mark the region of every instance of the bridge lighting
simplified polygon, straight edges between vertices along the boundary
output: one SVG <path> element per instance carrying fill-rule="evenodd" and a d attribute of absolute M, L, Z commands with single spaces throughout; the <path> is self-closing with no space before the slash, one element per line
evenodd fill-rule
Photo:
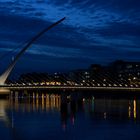
<path fill-rule="evenodd" d="M 47 82 L 46 81 L 46 85 L 49 85 L 51 83 Z"/>
<path fill-rule="evenodd" d="M 43 82 L 41 82 L 40 85 L 45 85 L 45 83 Z"/>
<path fill-rule="evenodd" d="M 61 85 L 61 82 L 56 82 L 57 85 Z"/>
<path fill-rule="evenodd" d="M 100 84 L 96 84 L 99 86 L 100 86 Z"/>
<path fill-rule="evenodd" d="M 33 83 L 33 85 L 37 85 L 37 83 Z"/>

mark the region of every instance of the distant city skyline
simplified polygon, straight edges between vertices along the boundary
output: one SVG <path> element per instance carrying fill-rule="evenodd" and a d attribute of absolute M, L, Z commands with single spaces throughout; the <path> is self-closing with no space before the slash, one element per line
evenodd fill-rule
<path fill-rule="evenodd" d="M 28 40 L 32 38 L 35 34 L 52 23 L 65 16 L 67 19 L 60 25 L 59 25 L 47 33 L 40 39 L 33 44 L 31 48 L 25 54 L 20 60 L 17 64 L 15 71 L 19 72 L 26 71 L 47 71 L 51 72 L 56 71 L 68 71 L 73 69 L 82 68 L 87 68 L 91 64 L 102 64 L 107 65 L 107 64 L 119 59 L 129 61 L 140 61 L 140 39 L 139 41 L 140 33 L 140 9 L 139 11 L 140 3 L 138 0 L 126 0 L 122 1 L 118 0 L 108 0 L 107 2 L 103 0 L 88 0 L 81 2 L 82 1 L 49 0 L 45 1 L 41 0 L 36 1 L 20 0 L 21 1 L 13 0 L 0 0 L 0 20 L 1 18 L 0 27 L 0 57 L 17 47 L 21 48 L 23 43 Z M 4 60 L 0 60 L 1 69 L 0 71 L 3 71 L 11 60 L 15 53 L 14 53 L 7 56 Z"/>

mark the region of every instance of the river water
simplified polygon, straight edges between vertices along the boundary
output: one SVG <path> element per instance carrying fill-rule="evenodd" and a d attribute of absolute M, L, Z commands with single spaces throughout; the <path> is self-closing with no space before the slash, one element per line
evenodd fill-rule
<path fill-rule="evenodd" d="M 87 97 L 78 98 L 71 99 L 70 95 L 64 100 L 60 94 L 40 94 L 39 96 L 33 97 L 25 97 L 6 99 L 0 99 L 0 139 L 3 140 L 94 140 L 92 139 L 99 140 L 134 140 L 140 138 L 140 99 L 137 97 L 130 97 L 125 98 L 117 97 L 96 97 L 92 95 Z"/>

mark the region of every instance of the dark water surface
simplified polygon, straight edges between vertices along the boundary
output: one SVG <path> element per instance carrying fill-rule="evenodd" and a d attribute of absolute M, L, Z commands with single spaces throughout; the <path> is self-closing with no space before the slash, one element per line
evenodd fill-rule
<path fill-rule="evenodd" d="M 140 100 L 138 97 L 124 98 L 100 97 L 96 97 L 92 96 L 79 98 L 73 98 L 73 99 L 69 96 L 65 99 L 59 95 L 55 94 L 41 94 L 35 97 L 32 97 L 8 99 L 0 99 L 0 140 L 94 140 L 92 139 L 99 140 L 126 140 L 124 139 L 131 140 L 140 139 Z"/>

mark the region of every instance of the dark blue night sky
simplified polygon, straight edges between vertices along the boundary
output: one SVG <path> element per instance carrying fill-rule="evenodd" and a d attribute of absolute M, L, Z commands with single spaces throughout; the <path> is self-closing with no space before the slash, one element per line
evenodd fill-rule
<path fill-rule="evenodd" d="M 2 59 L 4 55 L 15 48 L 19 47 L 20 50 L 23 46 L 24 42 L 30 39 L 38 32 L 52 23 L 56 21 L 65 16 L 67 19 L 56 27 L 48 32 L 32 45 L 32 46 L 24 55 L 20 60 L 16 66 L 15 70 L 18 72 L 25 71 L 49 71 L 47 72 L 56 71 L 65 71 L 74 69 L 79 68 L 84 68 L 88 67 L 91 63 L 107 64 L 115 60 L 120 59 L 130 61 L 140 61 L 140 1 L 138 0 L 0 0 L 0 57 L 2 57 L 0 63 L 1 67 L 1 71 L 7 66 L 13 54 L 8 54 L 6 58 Z"/>

